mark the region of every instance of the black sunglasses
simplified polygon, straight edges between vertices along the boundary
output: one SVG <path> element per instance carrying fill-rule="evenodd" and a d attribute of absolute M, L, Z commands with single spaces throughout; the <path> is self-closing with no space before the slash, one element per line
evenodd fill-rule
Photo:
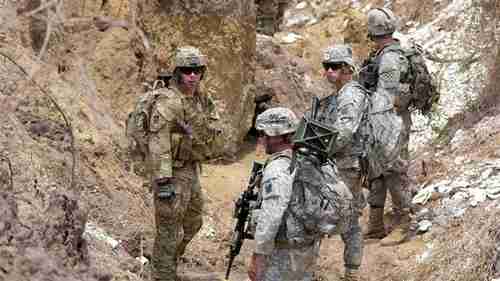
<path fill-rule="evenodd" d="M 189 75 L 193 73 L 197 75 L 203 72 L 204 67 L 180 67 L 179 70 L 182 74 Z"/>
<path fill-rule="evenodd" d="M 327 70 L 332 69 L 334 71 L 341 69 L 344 65 L 343 63 L 323 63 L 323 67 L 325 71 L 329 71 Z"/>

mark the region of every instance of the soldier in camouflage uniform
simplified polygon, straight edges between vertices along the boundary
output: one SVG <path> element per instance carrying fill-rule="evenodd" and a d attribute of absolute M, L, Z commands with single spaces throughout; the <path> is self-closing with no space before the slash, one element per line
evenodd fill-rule
<path fill-rule="evenodd" d="M 364 151 L 360 129 L 364 113 L 367 109 L 367 99 L 365 95 L 365 91 L 357 81 L 351 79 L 356 70 L 353 60 L 351 47 L 347 45 L 336 45 L 325 49 L 323 63 L 327 80 L 334 85 L 337 91 L 323 100 L 320 114 L 320 118 L 339 132 L 336 141 L 336 148 L 335 158 L 340 178 L 345 183 L 352 193 L 355 199 L 355 216 L 352 221 L 352 229 L 341 236 L 345 244 L 344 254 L 345 274 L 345 281 L 354 281 L 359 280 L 359 268 L 362 262 L 363 246 L 362 230 L 359 221 L 366 203 L 362 190 L 362 183 L 363 173 L 360 160 Z"/>
<path fill-rule="evenodd" d="M 214 129 L 213 122 L 216 115 L 214 105 L 210 98 L 199 92 L 199 84 L 204 74 L 206 66 L 206 58 L 197 48 L 186 46 L 178 49 L 176 53 L 172 85 L 160 94 L 152 108 L 150 124 L 149 152 L 148 159 L 154 196 L 156 233 L 153 252 L 153 281 L 172 281 L 177 280 L 176 270 L 177 266 L 177 259 L 182 256 L 187 245 L 202 226 L 202 215 L 203 201 L 199 178 L 200 162 L 210 157 L 210 145 L 218 135 L 218 130 Z"/>
<path fill-rule="evenodd" d="M 287 0 L 254 0 L 257 8 L 257 32 L 271 36 L 275 33 L 279 31 L 279 27 L 283 20 L 284 12 L 287 6 Z"/>
<path fill-rule="evenodd" d="M 260 188 L 262 193 L 262 205 L 257 220 L 257 226 L 255 236 L 256 245 L 248 273 L 251 281 L 270 281 L 287 280 L 291 281 L 312 280 L 313 270 L 319 250 L 319 239 L 305 237 L 305 232 L 302 243 L 287 240 L 288 232 L 298 233 L 292 229 L 283 226 L 289 225 L 288 220 L 293 219 L 287 210 L 292 196 L 292 184 L 293 180 L 290 170 L 292 147 L 291 138 L 298 125 L 298 120 L 293 112 L 286 108 L 278 107 L 269 109 L 259 115 L 256 121 L 257 130 L 263 131 L 263 141 L 267 154 L 271 155 L 265 164 Z M 296 221 L 293 225 L 300 224 Z"/>
<path fill-rule="evenodd" d="M 411 124 L 410 113 L 406 99 L 409 86 L 401 82 L 408 75 L 409 62 L 403 54 L 399 41 L 393 38 L 397 25 L 397 20 L 392 11 L 386 8 L 379 8 L 368 11 L 368 30 L 370 39 L 375 43 L 377 49 L 366 62 L 360 74 L 360 83 L 376 94 L 383 93 L 393 97 L 394 107 L 403 120 L 402 145 L 402 159 L 408 160 L 408 146 Z M 410 221 L 409 212 L 409 196 L 404 188 L 407 181 L 407 163 L 403 161 L 403 167 L 397 171 L 394 171 L 374 180 L 370 184 L 370 193 L 368 199 L 370 207 L 369 225 L 364 237 L 371 238 L 385 238 L 381 241 L 381 245 L 386 246 L 398 244 L 404 242 L 407 238 Z M 395 223 L 396 227 L 387 238 L 383 219 L 384 209 L 387 190 L 391 192 L 393 207 L 396 218 Z"/>

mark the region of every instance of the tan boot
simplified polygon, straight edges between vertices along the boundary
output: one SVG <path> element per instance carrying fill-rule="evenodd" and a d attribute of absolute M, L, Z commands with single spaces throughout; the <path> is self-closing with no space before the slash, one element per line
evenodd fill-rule
<path fill-rule="evenodd" d="M 384 208 L 372 207 L 370 205 L 368 227 L 367 229 L 363 234 L 364 239 L 380 239 L 386 236 L 384 222 L 383 220 Z"/>
<path fill-rule="evenodd" d="M 397 225 L 389 235 L 380 241 L 381 246 L 392 246 L 400 244 L 406 242 L 409 238 L 410 219 L 409 212 L 402 212 L 401 215 L 399 224 Z"/>
<path fill-rule="evenodd" d="M 360 281 L 360 274 L 359 269 L 357 269 L 345 268 L 345 273 L 343 281 Z"/>

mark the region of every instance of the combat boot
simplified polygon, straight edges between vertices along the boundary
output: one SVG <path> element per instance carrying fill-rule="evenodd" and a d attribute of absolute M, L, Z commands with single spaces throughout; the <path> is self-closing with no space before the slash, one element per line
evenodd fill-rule
<path fill-rule="evenodd" d="M 381 240 L 380 243 L 381 246 L 392 246 L 397 245 L 403 243 L 409 239 L 409 232 L 411 219 L 408 211 L 403 211 L 399 219 L 399 223 L 388 236 Z"/>
<path fill-rule="evenodd" d="M 344 277 L 343 281 L 360 281 L 360 273 L 359 269 L 356 269 L 348 268 L 346 266 L 345 270 Z"/>
<path fill-rule="evenodd" d="M 383 219 L 384 209 L 384 208 L 370 206 L 369 213 L 369 217 L 368 228 L 363 234 L 364 239 L 380 239 L 386 236 L 385 228 Z"/>

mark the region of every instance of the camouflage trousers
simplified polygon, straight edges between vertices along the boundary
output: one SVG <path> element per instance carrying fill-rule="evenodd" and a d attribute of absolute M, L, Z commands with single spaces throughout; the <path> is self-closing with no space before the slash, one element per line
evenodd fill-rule
<path fill-rule="evenodd" d="M 361 172 L 359 168 L 351 168 L 347 169 L 339 169 L 339 175 L 342 181 L 345 183 L 352 193 L 355 201 L 355 208 L 354 217 L 352 220 L 352 228 L 347 232 L 340 235 L 344 243 L 344 261 L 345 267 L 352 269 L 358 269 L 361 265 L 363 254 L 363 242 L 362 231 L 359 219 L 361 217 L 363 209 L 366 207 L 366 201 L 363 195 L 361 177 Z"/>
<path fill-rule="evenodd" d="M 264 277 L 264 281 L 280 281 L 284 280 L 291 281 L 312 281 L 317 259 L 319 255 L 320 242 L 318 241 L 309 246 L 298 248 L 281 248 L 277 246 L 272 253 L 266 260 L 266 271 Z"/>
<path fill-rule="evenodd" d="M 152 262 L 153 260 L 153 280 L 158 281 L 173 281 L 177 280 L 176 274 L 177 268 L 177 261 L 183 254 L 187 245 L 201 228 L 202 224 L 202 214 L 203 202 L 199 177 L 199 163 L 190 163 L 181 168 L 174 168 L 173 173 L 175 180 L 175 198 L 168 200 L 161 200 L 156 197 L 156 188 L 153 187 L 154 193 L 156 235 L 154 243 Z"/>
<path fill-rule="evenodd" d="M 408 211 L 410 207 L 410 200 L 408 192 L 405 186 L 407 182 L 406 175 L 406 171 L 404 172 L 393 172 L 387 173 L 378 178 L 375 179 L 370 182 L 370 189 L 368 197 L 368 202 L 371 207 L 380 208 L 384 208 L 388 189 L 391 194 L 393 209 L 398 212 L 404 211 Z"/>

